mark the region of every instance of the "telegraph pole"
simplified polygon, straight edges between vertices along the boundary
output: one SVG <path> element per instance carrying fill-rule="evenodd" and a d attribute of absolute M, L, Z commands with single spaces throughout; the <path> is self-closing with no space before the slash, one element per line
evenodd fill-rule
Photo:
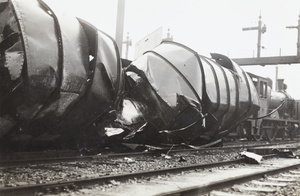
<path fill-rule="evenodd" d="M 299 15 L 298 18 L 299 16 L 298 22 L 298 26 L 288 26 L 285 28 L 290 28 L 290 29 L 294 28 L 298 30 L 298 35 L 297 50 L 297 56 L 300 57 L 300 13 Z"/>
<path fill-rule="evenodd" d="M 126 59 L 128 59 L 129 46 L 133 45 L 132 44 L 132 41 L 129 36 L 129 32 L 127 33 L 127 37 L 126 41 L 125 41 L 122 43 L 126 45 Z"/>
<path fill-rule="evenodd" d="M 253 27 L 243 28 L 243 30 L 258 30 L 258 40 L 257 49 L 258 55 L 257 53 L 257 58 L 237 58 L 233 59 L 236 63 L 242 66 L 247 65 L 261 65 L 263 66 L 268 65 L 289 64 L 299 64 L 300 62 L 300 15 L 299 13 L 298 26 L 288 26 L 285 28 L 297 29 L 298 31 L 297 53 L 297 55 L 293 56 L 281 56 L 281 48 L 280 51 L 280 56 L 266 57 L 260 57 L 260 53 L 261 45 L 260 43 L 261 39 L 261 34 L 265 32 L 266 32 L 266 26 L 261 27 L 261 16 L 259 16 L 259 20 L 258 25 L 257 27 Z M 276 71 L 277 73 L 278 71 L 278 66 Z M 278 76 L 278 72 L 277 74 L 277 78 Z M 276 86 L 274 87 L 277 87 L 277 83 Z"/>
<path fill-rule="evenodd" d="M 266 31 L 266 26 L 265 24 L 262 28 L 261 14 L 259 17 L 258 26 L 254 27 L 250 27 L 242 28 L 243 31 L 252 30 L 258 30 L 258 35 L 257 50 L 257 55 L 258 59 L 260 57 L 261 45 L 261 34 L 265 33 Z"/>
<path fill-rule="evenodd" d="M 125 0 L 118 0 L 117 16 L 116 27 L 116 35 L 115 39 L 117 43 L 119 50 L 120 56 L 122 56 L 122 52 L 123 38 L 124 18 L 125 12 Z"/>

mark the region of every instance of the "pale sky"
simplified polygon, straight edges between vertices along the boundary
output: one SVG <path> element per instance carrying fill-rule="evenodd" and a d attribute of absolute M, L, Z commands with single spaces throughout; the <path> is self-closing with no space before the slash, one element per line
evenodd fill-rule
<path fill-rule="evenodd" d="M 262 40 L 261 45 L 265 47 L 261 51 L 261 56 L 296 55 L 297 29 L 287 29 L 286 26 L 297 26 L 300 12 L 300 0 L 125 0 L 124 41 L 128 32 L 133 44 L 129 49 L 129 59 L 133 60 L 135 44 L 144 37 L 159 28 L 163 26 L 163 37 L 167 37 L 167 29 L 169 29 L 175 41 L 184 44 L 198 52 L 200 54 L 209 57 L 209 53 L 220 53 L 228 56 L 231 58 L 239 58 L 256 56 L 257 44 L 257 31 L 242 31 L 242 27 L 254 27 L 258 25 L 258 18 L 261 13 L 262 19 L 262 24 L 267 26 L 267 32 L 262 35 Z M 45 0 L 46 1 L 52 1 L 63 10 L 88 21 L 93 24 L 98 28 L 115 38 L 117 7 L 117 0 Z M 296 65 L 278 65 L 279 72 L 278 77 L 284 79 L 288 86 L 287 91 L 296 99 L 300 99 L 300 64 Z M 260 75 L 271 78 L 274 84 L 275 76 L 275 65 L 262 67 L 261 66 L 249 67 L 242 67 L 247 71 Z M 125 47 L 123 44 L 123 57 L 125 57 Z"/>

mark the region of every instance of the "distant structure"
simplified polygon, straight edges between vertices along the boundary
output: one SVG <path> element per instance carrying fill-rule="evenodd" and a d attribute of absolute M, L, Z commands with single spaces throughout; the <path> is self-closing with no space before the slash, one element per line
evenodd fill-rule
<path fill-rule="evenodd" d="M 261 34 L 267 31 L 266 30 L 265 24 L 262 28 L 261 16 L 259 16 L 258 26 L 256 27 L 249 27 L 241 29 L 244 31 L 247 30 L 258 30 L 258 34 L 257 53 L 257 58 L 241 58 L 231 59 L 233 60 L 237 63 L 242 66 L 249 65 L 261 65 L 263 66 L 268 65 L 289 64 L 299 64 L 300 62 L 300 15 L 299 13 L 298 26 L 289 26 L 285 28 L 296 28 L 298 31 L 297 53 L 297 55 L 293 56 L 282 56 L 264 57 L 260 57 L 261 41 Z"/>
<path fill-rule="evenodd" d="M 260 13 L 258 24 L 258 26 L 254 27 L 250 27 L 242 28 L 243 31 L 253 30 L 257 30 L 258 31 L 258 35 L 257 50 L 257 58 L 261 57 L 260 56 L 261 48 L 261 35 L 266 32 L 266 26 L 265 24 L 262 28 L 262 23 L 261 19 L 262 17 Z"/>
<path fill-rule="evenodd" d="M 300 57 L 300 13 L 299 15 L 298 18 L 299 16 L 298 22 L 298 26 L 288 26 L 285 28 L 293 29 L 294 28 L 298 30 L 298 34 L 297 49 L 297 56 Z"/>
<path fill-rule="evenodd" d="M 127 32 L 127 34 L 126 41 L 122 41 L 124 42 L 122 43 L 126 45 L 126 55 L 125 56 L 127 60 L 128 58 L 129 46 L 133 45 L 132 44 L 132 41 L 129 36 L 129 32 Z"/>

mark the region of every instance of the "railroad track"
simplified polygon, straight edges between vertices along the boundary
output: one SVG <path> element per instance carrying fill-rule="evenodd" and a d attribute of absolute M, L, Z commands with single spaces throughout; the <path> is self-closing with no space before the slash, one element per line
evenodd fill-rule
<path fill-rule="evenodd" d="M 264 151 L 266 146 L 274 146 L 274 147 L 282 145 L 294 145 L 299 143 L 296 141 L 289 141 L 291 142 L 283 141 L 285 142 L 262 143 L 253 145 L 253 143 L 239 144 L 239 145 L 232 143 L 228 144 L 228 146 L 220 147 L 216 147 L 204 148 L 206 147 L 195 149 L 175 149 L 173 150 L 169 148 L 153 150 L 153 151 L 142 152 L 124 153 L 99 154 L 87 155 L 83 156 L 77 154 L 79 153 L 74 151 L 58 152 L 51 152 L 53 153 L 42 152 L 24 153 L 24 155 L 21 153 L 0 155 L 1 158 L 0 163 L 0 170 L 6 167 L 14 167 L 27 165 L 34 164 L 47 164 L 54 163 L 71 162 L 78 161 L 76 162 L 92 161 L 96 159 L 101 159 L 105 158 L 108 159 L 112 159 L 128 157 L 149 156 L 153 156 L 164 153 L 165 154 L 172 154 L 188 152 L 201 152 L 215 150 L 241 149 L 246 148 L 251 149 L 255 148 L 259 149 L 260 148 Z M 263 152 L 265 153 L 271 153 L 269 152 Z"/>
<path fill-rule="evenodd" d="M 56 182 L 34 185 L 27 185 L 16 187 L 4 188 L 0 188 L 0 195 L 33 195 L 37 193 L 57 194 L 66 190 L 76 189 L 76 187 L 84 187 L 104 184 L 108 182 L 115 184 L 128 181 L 130 179 L 144 179 L 150 182 L 150 178 L 154 176 L 168 176 L 168 179 L 171 175 L 177 174 L 181 174 L 179 177 L 175 175 L 175 179 L 167 180 L 171 182 L 170 184 L 175 181 L 178 185 L 181 179 L 184 182 L 189 182 L 190 186 L 184 187 L 183 185 L 175 190 L 166 187 L 164 177 L 155 180 L 155 185 L 153 188 L 153 182 L 149 185 L 134 184 L 130 185 L 125 185 L 125 187 L 119 186 L 118 189 L 109 190 L 102 192 L 95 191 L 102 195 L 125 195 L 129 195 L 133 192 L 125 192 L 134 190 L 137 191 L 136 187 L 140 185 L 138 194 L 145 195 L 197 195 L 206 194 L 211 192 L 216 195 L 221 194 L 225 195 L 226 192 L 215 191 L 226 187 L 231 186 L 234 184 L 269 175 L 300 167 L 300 161 L 295 159 L 287 161 L 280 160 L 280 164 L 285 165 L 279 167 L 278 165 L 273 168 L 265 170 L 254 168 L 250 172 L 249 168 L 239 168 L 244 171 L 242 175 L 238 176 L 228 175 L 238 171 L 237 168 L 244 162 L 242 158 L 237 160 L 220 162 L 207 164 L 197 164 L 183 167 L 163 169 L 151 171 L 107 176 L 97 178 L 93 178 Z M 196 179 L 203 180 L 203 175 L 207 180 L 212 178 L 206 172 L 210 173 L 213 168 L 222 168 L 222 172 L 227 172 L 222 176 L 231 176 L 228 178 L 219 178 L 219 180 L 211 182 L 206 182 L 199 185 L 192 185 L 189 175 L 192 176 L 193 181 L 199 184 Z M 223 168 L 230 165 L 231 171 L 223 169 Z M 199 174 L 199 177 L 195 176 L 195 172 Z M 156 192 L 157 188 L 163 192 Z M 91 191 L 95 193 L 94 189 L 87 189 Z M 185 171 L 186 175 L 182 175 Z M 189 181 L 185 180 L 189 177 Z M 147 194 L 143 191 L 147 190 Z M 157 187 L 162 186 L 161 189 Z"/>
<path fill-rule="evenodd" d="M 220 190 L 214 190 L 209 192 L 208 195 L 213 196 L 231 196 L 262 195 L 299 195 L 300 191 L 299 190 L 299 183 L 297 184 L 299 180 L 300 176 L 300 171 L 299 167 L 295 168 L 288 168 L 285 170 L 281 170 L 279 175 L 268 175 L 264 177 L 257 180 L 252 180 L 245 183 L 237 183 L 229 188 L 227 188 Z"/>
<path fill-rule="evenodd" d="M 281 165 L 273 166 L 267 169 L 255 168 L 248 169 L 242 168 L 231 171 L 225 170 L 223 174 L 220 176 L 218 176 L 218 180 L 215 180 L 211 182 L 205 183 L 201 185 L 196 185 L 191 187 L 181 188 L 177 190 L 163 192 L 155 195 L 165 196 L 170 195 L 182 196 L 187 195 L 199 195 L 220 196 L 224 196 L 228 195 L 232 196 L 253 195 L 264 195 L 270 193 L 274 194 L 278 191 L 277 187 L 289 186 L 288 182 L 290 182 L 292 186 L 296 180 L 297 181 L 299 177 L 299 172 L 300 162 L 297 160 L 285 160 L 285 161 L 278 159 Z M 288 178 L 272 177 L 272 175 L 280 174 L 279 177 L 283 172 L 288 173 L 290 172 L 295 174 L 293 175 L 283 174 L 283 176 L 288 176 Z M 233 175 L 231 174 L 236 172 L 237 173 L 243 173 Z M 221 176 L 226 176 L 225 178 L 223 177 Z"/>
<path fill-rule="evenodd" d="M 185 172 L 189 173 L 191 171 L 198 171 L 195 173 L 202 173 L 205 169 L 209 171 L 215 168 L 223 168 L 227 166 L 237 168 L 241 165 L 246 165 L 243 163 L 244 159 L 239 158 L 234 160 L 220 161 L 212 163 L 200 164 L 191 164 L 183 166 L 173 166 L 166 168 L 157 169 L 149 171 L 136 171 L 131 173 L 129 172 L 122 174 L 117 174 L 103 173 L 97 177 L 89 177 L 78 179 L 63 179 L 57 180 L 50 182 L 45 182 L 32 184 L 20 183 L 16 185 L 10 185 L 13 187 L 0 187 L 0 195 L 30 195 L 38 192 L 55 194 L 63 191 L 75 189 L 77 187 L 83 187 L 97 185 L 104 185 L 108 183 L 113 186 L 115 185 L 119 185 L 120 182 L 126 182 L 131 179 L 146 179 L 150 179 L 154 176 L 166 176 L 173 174 L 177 175 Z M 186 192 L 194 191 L 195 187 L 192 188 L 180 189 L 180 191 Z M 124 167 L 129 166 L 130 163 L 121 165 L 117 165 L 117 167 Z M 175 193 L 174 190 L 169 193 L 163 193 L 166 194 L 182 194 L 180 193 Z M 201 191 L 198 186 L 196 191 Z M 100 194 L 108 194 L 107 192 L 103 192 Z M 76 167 L 80 167 L 80 165 L 75 164 Z M 211 185 L 212 188 L 217 185 Z M 206 183 L 205 187 L 209 187 Z M 99 163 L 97 164 L 103 164 L 103 162 Z M 256 175 L 262 175 L 261 173 Z M 292 166 L 297 167 L 298 165 Z"/>
<path fill-rule="evenodd" d="M 207 168 L 220 167 L 227 166 L 225 165 L 239 164 L 243 162 L 243 159 L 236 159 L 236 160 L 216 162 L 217 163 L 201 164 L 195 164 L 186 166 L 170 168 L 153 170 L 154 171 L 148 171 L 131 173 L 116 175 L 105 176 L 94 178 L 90 178 L 77 180 L 73 180 L 54 182 L 42 184 L 30 185 L 26 185 L 15 187 L 8 187 L 0 188 L 0 194 L 7 195 L 17 195 L 30 194 L 34 194 L 38 192 L 53 192 L 62 191 L 65 189 L 71 189 L 75 187 L 91 186 L 92 185 L 105 183 L 109 181 L 125 181 L 129 179 L 142 178 L 146 178 L 150 176 L 155 176 L 174 173 L 179 173 L 187 171 L 195 170 L 199 170 Z"/>

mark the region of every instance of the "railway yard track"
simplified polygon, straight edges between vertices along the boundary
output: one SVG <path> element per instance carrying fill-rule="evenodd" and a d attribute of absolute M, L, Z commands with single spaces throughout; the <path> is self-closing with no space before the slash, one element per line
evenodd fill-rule
<path fill-rule="evenodd" d="M 192 149 L 188 149 L 162 148 L 154 150 L 140 152 L 122 153 L 112 153 L 108 152 L 100 153 L 92 153 L 92 155 L 88 152 L 83 153 L 76 151 L 53 151 L 35 152 L 13 153 L 5 153 L 1 154 L 0 167 L 13 166 L 20 166 L 30 164 L 40 164 L 55 163 L 70 162 L 74 161 L 78 162 L 89 161 L 100 158 L 107 158 L 112 159 L 119 158 L 123 158 L 127 156 L 133 157 L 142 156 L 154 156 L 160 154 L 170 154 L 186 152 L 200 152 L 214 150 L 230 150 L 234 149 L 238 150 L 245 149 L 250 149 L 256 147 L 257 152 L 261 147 L 263 152 L 266 149 L 265 146 L 269 146 L 279 145 L 283 143 L 281 142 L 273 143 L 271 144 L 267 142 L 258 142 L 258 144 L 248 143 L 242 143 L 238 144 L 234 142 L 228 142 L 225 146 L 221 147 L 206 148 Z M 296 142 L 292 141 L 291 143 L 284 142 L 285 145 L 290 145 L 292 148 Z"/>
<path fill-rule="evenodd" d="M 3 161 L 0 170 L 1 178 L 0 195 L 41 195 L 45 194 L 74 195 L 128 195 L 132 194 L 143 195 L 199 195 L 203 194 L 220 195 L 238 190 L 244 190 L 241 185 L 225 189 L 220 194 L 219 190 L 232 184 L 244 181 L 249 183 L 249 179 L 257 178 L 291 169 L 296 173 L 300 160 L 295 158 L 281 158 L 274 155 L 266 155 L 260 164 L 248 164 L 245 158 L 241 157 L 240 153 L 247 148 L 251 151 L 258 152 L 261 154 L 270 154 L 273 148 L 284 149 L 291 149 L 296 152 L 298 147 L 298 143 L 294 142 L 285 145 L 281 144 L 270 146 L 263 144 L 256 146 L 239 145 L 235 146 L 231 145 L 221 148 L 209 148 L 194 150 L 178 150 L 104 155 L 100 154 L 91 156 L 60 158 L 58 159 L 52 158 L 36 160 L 36 159 L 31 160 L 25 159 L 18 164 L 16 160 L 10 160 L 12 164 L 9 164 L 9 160 Z M 264 184 L 261 180 L 252 182 Z M 241 174 L 239 177 L 233 174 Z M 247 187 L 251 186 L 247 183 Z"/>

